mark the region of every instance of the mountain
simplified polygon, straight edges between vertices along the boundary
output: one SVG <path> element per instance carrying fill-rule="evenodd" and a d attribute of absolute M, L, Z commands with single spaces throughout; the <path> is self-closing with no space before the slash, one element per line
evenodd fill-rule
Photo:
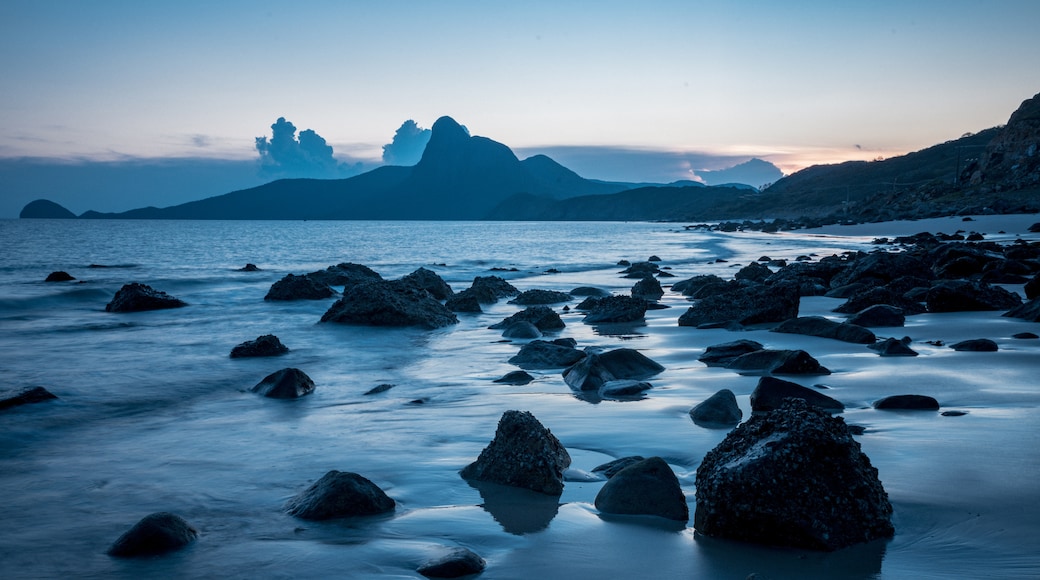
<path fill-rule="evenodd" d="M 747 161 L 731 167 L 719 170 L 700 170 L 695 173 L 708 185 L 731 185 L 746 184 L 758 187 L 773 183 L 785 176 L 776 166 L 769 162 L 758 158 L 753 158 Z"/>
<path fill-rule="evenodd" d="M 72 212 L 57 203 L 44 199 L 40 199 L 28 203 L 21 211 L 19 217 L 24 218 L 68 219 L 77 217 Z"/>

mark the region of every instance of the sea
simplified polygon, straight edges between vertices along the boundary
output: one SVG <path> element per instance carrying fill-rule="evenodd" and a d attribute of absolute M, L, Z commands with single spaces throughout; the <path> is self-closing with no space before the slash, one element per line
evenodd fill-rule
<path fill-rule="evenodd" d="M 456 547 L 470 548 L 488 562 L 482 578 L 821 578 L 1040 578 L 1040 387 L 1040 346 L 1010 336 L 1040 326 L 991 313 L 923 314 L 890 335 L 911 335 L 922 356 L 905 360 L 882 359 L 860 345 L 757 331 L 702 330 L 677 326 L 689 302 L 667 288 L 673 281 L 711 272 L 727 278 L 750 261 L 812 259 L 875 247 L 869 234 L 718 232 L 672 223 L 550 222 L 0 220 L 0 372 L 3 390 L 43 385 L 57 400 L 0 411 L 0 578 L 418 578 L 417 566 Z M 673 468 L 694 513 L 696 466 L 727 432 L 699 427 L 689 419 L 689 409 L 723 387 L 734 391 L 747 418 L 756 379 L 696 361 L 707 346 L 740 338 L 807 349 L 835 374 L 810 380 L 847 404 L 846 421 L 867 427 L 858 440 L 878 470 L 895 508 L 896 537 L 828 554 L 766 547 L 704 537 L 689 523 L 600 514 L 593 502 L 603 482 L 593 468 L 625 455 L 660 456 Z M 586 325 L 572 303 L 555 305 L 567 327 L 547 338 L 570 337 L 583 349 L 635 348 L 666 367 L 642 396 L 612 400 L 591 399 L 568 388 L 559 369 L 531 371 L 536 380 L 520 387 L 493 382 L 515 368 L 508 361 L 525 341 L 511 341 L 488 327 L 523 308 L 503 300 L 442 329 L 372 327 L 319 322 L 334 300 L 264 301 L 268 288 L 287 274 L 303 274 L 346 262 L 366 265 L 390 280 L 427 267 L 459 291 L 479 276 L 499 275 L 521 290 L 590 287 L 627 294 L 636 280 L 624 278 L 619 263 L 659 257 L 665 296 L 642 324 Z M 503 411 L 529 410 L 565 444 L 573 460 L 560 498 L 473 487 L 457 475 L 490 442 Z M 357 472 L 380 486 L 398 505 L 390 515 L 312 522 L 285 514 L 284 503 L 331 470 Z M 120 559 L 105 554 L 112 542 L 146 514 L 176 512 L 201 532 L 198 540 L 185 549 L 155 557 Z M 105 307 L 122 285 L 141 282 L 187 302 L 182 309 L 110 314 Z M 296 400 L 271 400 L 249 392 L 264 376 L 292 366 L 314 379 L 315 393 Z M 872 399 L 906 392 L 931 394 L 963 415 L 884 413 L 869 407 Z M 277 358 L 230 359 L 234 345 L 274 333 L 291 351 Z M 983 336 L 999 341 L 999 353 L 957 353 L 925 340 Z M 803 298 L 801 314 L 832 316 L 836 298 Z M 43 282 L 53 271 L 66 271 L 74 282 Z M 365 394 L 378 385 L 393 385 L 379 394 Z M 1010 243 L 1017 233 L 993 235 Z"/>

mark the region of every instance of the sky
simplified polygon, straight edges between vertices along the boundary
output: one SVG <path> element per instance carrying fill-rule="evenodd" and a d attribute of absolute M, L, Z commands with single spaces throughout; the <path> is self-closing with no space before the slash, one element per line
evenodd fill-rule
<path fill-rule="evenodd" d="M 893 156 L 1004 123 L 1021 102 L 1040 91 L 1040 3 L 1036 0 L 713 1 L 667 0 L 574 2 L 529 0 L 525 2 L 352 0 L 298 2 L 246 1 L 3 0 L 0 11 L 0 158 L 42 157 L 113 163 L 151 159 L 258 160 L 256 137 L 272 137 L 272 126 L 280 117 L 321 137 L 345 166 L 374 167 L 382 162 L 382 151 L 407 119 L 426 129 L 441 115 L 450 115 L 474 133 L 506 144 L 523 156 L 550 151 L 566 166 L 570 154 L 584 177 L 632 181 L 662 181 L 760 156 L 789 173 L 811 164 Z"/>

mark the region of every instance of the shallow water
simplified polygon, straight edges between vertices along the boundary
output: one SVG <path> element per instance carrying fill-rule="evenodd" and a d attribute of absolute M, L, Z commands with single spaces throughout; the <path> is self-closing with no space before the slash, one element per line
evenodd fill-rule
<path fill-rule="evenodd" d="M 468 546 L 489 561 L 485 578 L 665 577 L 864 578 L 1028 578 L 1040 576 L 1040 432 L 1038 428 L 1040 341 L 1013 340 L 1010 335 L 1040 326 L 991 313 L 929 314 L 909 318 L 907 328 L 877 330 L 879 336 L 911 336 L 921 357 L 881 358 L 859 345 L 762 331 L 697 330 L 676 325 L 688 302 L 670 291 L 642 326 L 588 327 L 577 313 L 563 313 L 566 335 L 584 346 L 634 347 L 666 366 L 644 398 L 631 401 L 588 401 L 575 396 L 557 371 L 539 371 L 529 386 L 502 386 L 491 381 L 516 368 L 506 362 L 519 348 L 486 327 L 520 309 L 503 301 L 440 331 L 370 328 L 317 323 L 333 300 L 280 303 L 262 301 L 269 286 L 287 273 L 301 274 L 346 261 L 365 264 L 391 279 L 428 266 L 460 291 L 477 275 L 500 274 L 520 289 L 567 290 L 586 284 L 626 293 L 635 281 L 621 278 L 617 260 L 640 261 L 655 253 L 677 278 L 712 272 L 724 276 L 764 254 L 776 259 L 872 248 L 869 236 L 695 232 L 668 223 L 218 222 L 8 220 L 0 225 L 0 366 L 7 388 L 43 385 L 61 400 L 0 412 L 0 574 L 4 577 L 415 577 L 417 564 L 451 546 Z M 693 511 L 695 467 L 726 432 L 695 427 L 686 412 L 720 388 L 733 389 L 746 415 L 757 378 L 705 366 L 696 360 L 705 347 L 743 336 L 773 347 L 805 348 L 835 373 L 797 382 L 826 384 L 846 405 L 845 420 L 867 428 L 858 439 L 880 474 L 895 508 L 895 538 L 827 555 L 760 547 L 699 537 L 691 526 L 674 526 L 652 519 L 601 516 L 591 503 L 603 482 L 569 481 L 558 501 L 497 489 L 474 489 L 456 474 L 487 445 L 504 410 L 528 409 L 569 448 L 576 477 L 601 463 L 627 455 L 660 455 L 673 466 Z M 379 485 L 399 503 L 391 516 L 313 523 L 284 515 L 282 503 L 331 469 L 359 472 Z M 180 553 L 126 562 L 104 555 L 111 542 L 141 517 L 156 510 L 177 512 L 201 531 L 200 540 Z M 143 282 L 189 302 L 187 308 L 133 314 L 107 314 L 103 308 L 121 284 Z M 313 395 L 294 401 L 267 400 L 247 391 L 265 375 L 289 366 L 303 369 L 318 385 Z M 911 393 L 934 395 L 946 409 L 968 411 L 963 417 L 874 411 L 869 403 L 885 395 Z M 227 355 L 234 344 L 274 332 L 292 351 L 281 358 L 231 360 Z M 1001 345 L 998 353 L 962 353 L 921 343 L 990 337 Z M 838 299 L 803 299 L 801 315 L 829 315 Z M 70 272 L 78 283 L 42 283 L 54 269 Z M 396 385 L 380 395 L 362 395 L 383 382 Z M 237 272 L 248 261 L 264 271 Z"/>

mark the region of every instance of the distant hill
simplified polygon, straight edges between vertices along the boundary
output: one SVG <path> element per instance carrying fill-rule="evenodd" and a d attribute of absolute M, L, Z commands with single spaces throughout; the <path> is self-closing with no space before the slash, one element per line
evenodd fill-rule
<path fill-rule="evenodd" d="M 75 218 L 75 214 L 57 203 L 43 199 L 29 202 L 21 211 L 19 217 L 24 218 L 66 219 Z"/>

